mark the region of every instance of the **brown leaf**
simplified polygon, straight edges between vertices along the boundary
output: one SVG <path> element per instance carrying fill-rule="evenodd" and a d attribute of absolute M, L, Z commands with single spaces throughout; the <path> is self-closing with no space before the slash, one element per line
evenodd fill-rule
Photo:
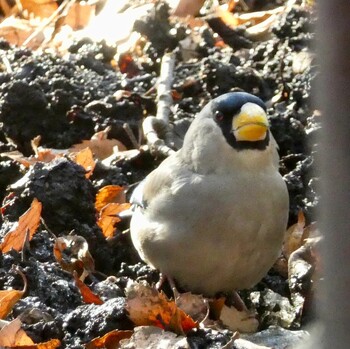
<path fill-rule="evenodd" d="M 138 75 L 139 75 L 140 71 L 139 67 L 138 67 L 133 58 L 132 54 L 128 52 L 124 52 L 119 55 L 118 64 L 119 69 L 121 73 L 126 74 L 127 78 L 132 78 Z"/>
<path fill-rule="evenodd" d="M 150 286 L 146 283 L 140 283 L 134 282 L 126 287 L 127 310 L 130 318 L 137 326 L 155 326 L 172 331 L 178 334 L 186 333 L 192 329 L 198 327 L 197 323 L 183 311 L 179 309 L 173 300 L 169 300 L 163 292 L 159 293 L 155 288 Z"/>
<path fill-rule="evenodd" d="M 22 323 L 19 318 L 17 318 L 11 322 L 3 327 L 0 331 L 0 346 L 3 347 L 10 348 L 14 346 L 25 345 L 31 345 L 35 343 L 32 340 L 21 327 Z"/>
<path fill-rule="evenodd" d="M 11 311 L 13 307 L 26 291 L 27 287 L 27 280 L 24 274 L 19 269 L 15 269 L 20 275 L 22 277 L 24 285 L 23 290 L 1 290 L 0 293 L 0 319 L 4 319 Z"/>
<path fill-rule="evenodd" d="M 96 133 L 92 136 L 90 140 L 85 140 L 78 144 L 72 146 L 69 150 L 71 152 L 77 152 L 88 147 L 90 148 L 96 158 L 102 160 L 107 158 L 113 154 L 115 150 L 115 147 L 117 147 L 119 151 L 123 151 L 127 149 L 121 142 L 115 139 L 109 139 L 107 138 L 110 128 L 107 127 L 105 130 Z"/>
<path fill-rule="evenodd" d="M 29 13 L 42 18 L 46 18 L 50 16 L 57 8 L 57 2 L 53 0 L 19 0 L 24 10 L 27 10 Z"/>
<path fill-rule="evenodd" d="M 94 261 L 88 249 L 88 243 L 84 238 L 80 236 L 75 235 L 73 236 L 63 236 L 56 239 L 54 246 L 54 255 L 56 259 L 64 270 L 66 270 L 72 273 L 75 271 L 77 272 L 79 276 L 88 273 L 95 271 L 95 266 Z"/>
<path fill-rule="evenodd" d="M 125 203 L 126 198 L 125 197 L 125 188 L 117 185 L 107 185 L 99 190 L 96 196 L 95 203 L 95 207 L 98 213 L 99 212 L 101 211 L 103 207 L 110 203 Z"/>
<path fill-rule="evenodd" d="M 61 343 L 60 340 L 56 339 L 52 339 L 46 342 L 30 345 L 18 345 L 12 346 L 9 348 L 14 349 L 55 349 L 59 347 L 60 347 Z"/>
<path fill-rule="evenodd" d="M 24 166 L 28 168 L 29 167 L 34 164 L 38 162 L 43 162 L 47 163 L 59 157 L 63 157 L 63 151 L 61 154 L 52 152 L 52 149 L 48 149 L 40 148 L 42 149 L 38 149 L 38 151 L 36 155 L 35 156 L 25 157 L 22 153 L 18 151 L 4 152 L 0 154 L 1 156 L 5 156 L 11 159 L 16 161 Z"/>
<path fill-rule="evenodd" d="M 4 19 L 0 24 L 0 36 L 11 43 L 16 45 L 21 46 L 24 42 L 32 33 L 35 29 L 35 24 L 31 23 L 30 21 L 13 17 L 15 16 L 11 16 Z M 33 49 L 37 48 L 44 39 L 44 35 L 41 31 L 36 37 L 28 46 Z M 6 69 L 10 71 L 12 69 Z"/>
<path fill-rule="evenodd" d="M 185 293 L 180 293 L 176 299 L 176 305 L 188 315 L 196 322 L 202 322 L 208 315 L 209 309 L 209 305 L 206 299 L 202 295 L 194 294 L 188 292 Z"/>
<path fill-rule="evenodd" d="M 107 239 L 113 237 L 115 229 L 115 224 L 119 222 L 121 220 L 117 215 L 117 214 L 130 208 L 130 204 L 128 203 L 121 204 L 117 203 L 110 203 L 103 207 L 103 208 L 100 212 L 98 221 L 97 223 L 101 229 L 103 234 Z"/>
<path fill-rule="evenodd" d="M 196 16 L 203 5 L 205 1 L 203 0 L 179 0 L 179 1 L 177 5 L 172 14 L 176 16 L 180 16 L 184 17 L 189 15 L 192 16 Z"/>
<path fill-rule="evenodd" d="M 133 333 L 133 331 L 121 330 L 114 330 L 112 331 L 107 333 L 103 336 L 102 337 L 98 337 L 94 339 L 86 345 L 87 349 L 103 348 L 110 349 L 114 349 L 118 347 L 119 342 L 123 339 L 127 339 L 131 337 Z"/>
<path fill-rule="evenodd" d="M 104 303 L 99 296 L 92 292 L 88 286 L 82 281 L 79 278 L 76 272 L 74 270 L 73 275 L 76 286 L 78 287 L 82 296 L 84 302 L 88 304 L 102 304 Z"/>
<path fill-rule="evenodd" d="M 0 247 L 3 253 L 7 253 L 12 249 L 19 251 L 22 249 L 24 242 L 26 238 L 27 231 L 29 232 L 28 239 L 31 240 L 37 229 L 40 223 L 41 213 L 42 209 L 42 205 L 35 197 L 32 202 L 31 206 L 19 219 L 18 224 L 15 229 L 11 231 L 6 234 Z"/>
<path fill-rule="evenodd" d="M 257 332 L 258 327 L 259 323 L 255 316 L 252 312 L 245 310 L 239 311 L 234 307 L 229 307 L 224 305 L 221 311 L 220 319 L 224 325 L 226 327 L 233 331 L 238 331 L 242 333 L 250 333 Z"/>
<path fill-rule="evenodd" d="M 69 11 L 65 19 L 65 23 L 75 30 L 80 29 L 81 29 L 87 25 L 94 14 L 95 10 L 94 6 L 91 5 L 86 2 L 81 2 L 79 3 L 74 3 L 69 10 Z"/>
<path fill-rule="evenodd" d="M 292 252 L 296 250 L 303 245 L 304 240 L 305 238 L 303 235 L 304 230 L 305 226 L 305 217 L 302 211 L 299 211 L 297 223 L 288 228 L 288 229 L 285 235 L 284 243 L 282 249 L 283 255 L 286 257 L 287 261 Z"/>
<path fill-rule="evenodd" d="M 93 154 L 90 148 L 88 147 L 84 149 L 83 149 L 77 153 L 76 153 L 74 157 L 74 161 L 81 166 L 88 172 L 85 174 L 86 178 L 89 178 L 92 174 L 95 167 L 95 162 L 93 158 Z"/>

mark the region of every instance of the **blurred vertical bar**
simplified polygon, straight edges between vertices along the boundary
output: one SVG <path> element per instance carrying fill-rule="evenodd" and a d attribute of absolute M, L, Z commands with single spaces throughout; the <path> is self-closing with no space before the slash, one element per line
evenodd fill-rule
<path fill-rule="evenodd" d="M 350 149 L 349 145 L 350 133 L 350 0 L 315 0 L 320 10 L 320 15 L 317 33 L 317 56 L 321 66 L 321 74 L 318 87 L 318 104 L 321 108 L 323 117 L 323 130 L 320 142 L 319 158 L 320 162 L 319 170 L 321 179 L 321 208 L 319 218 L 325 239 L 323 243 L 324 248 L 322 258 L 324 263 L 325 281 L 319 297 L 323 300 L 319 307 L 319 314 L 322 320 L 323 332 L 317 340 L 320 344 L 316 348 L 327 349 L 350 348 Z"/>

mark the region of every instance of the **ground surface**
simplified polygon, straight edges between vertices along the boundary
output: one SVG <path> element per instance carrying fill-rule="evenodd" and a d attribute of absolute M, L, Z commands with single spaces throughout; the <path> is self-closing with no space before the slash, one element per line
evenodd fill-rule
<path fill-rule="evenodd" d="M 128 68 L 124 75 L 110 64 L 117 49 L 104 43 L 94 43 L 90 40 L 82 40 L 71 45 L 66 59 L 52 53 L 41 53 L 21 47 L 15 47 L 2 40 L 0 48 L 10 63 L 11 71 L 1 70 L 0 75 L 0 152 L 19 150 L 26 156 L 33 155 L 31 140 L 41 134 L 41 146 L 56 148 L 67 148 L 110 126 L 109 137 L 120 140 L 129 150 L 134 147 L 123 126 L 125 121 L 138 138 L 143 115 L 156 113 L 155 93 L 147 93 L 155 86 L 160 67 L 160 60 L 165 50 L 177 50 L 173 87 L 179 97 L 175 99 L 172 120 L 178 127 L 186 125 L 208 100 L 223 93 L 234 90 L 244 90 L 260 97 L 268 104 L 272 132 L 280 147 L 281 169 L 290 193 L 290 225 L 296 222 L 299 210 L 303 210 L 308 223 L 314 219 L 314 210 L 317 205 L 317 178 L 313 172 L 319 117 L 312 99 L 317 72 L 316 64 L 310 48 L 314 42 L 313 25 L 315 21 L 315 9 L 295 5 L 277 17 L 268 36 L 254 41 L 247 36 L 243 27 L 230 31 L 228 37 L 221 33 L 227 45 L 214 45 L 217 40 L 212 29 L 208 27 L 197 33 L 192 60 L 185 61 L 179 43 L 194 33 L 184 25 L 168 22 L 168 7 L 160 2 L 149 15 L 135 24 L 135 30 L 141 32 L 147 39 L 142 58 L 134 57 L 134 68 Z M 41 224 L 25 252 L 11 251 L 0 256 L 0 289 L 23 289 L 22 279 L 10 269 L 13 264 L 19 266 L 28 279 L 27 293 L 15 306 L 7 321 L 22 314 L 25 328 L 36 343 L 57 337 L 65 348 L 83 348 L 83 344 L 114 329 L 133 329 L 124 307 L 124 289 L 128 279 L 156 281 L 159 275 L 142 264 L 132 246 L 128 233 L 121 234 L 127 228 L 127 223 L 118 225 L 115 237 L 107 241 L 96 223 L 95 196 L 99 189 L 110 184 L 128 186 L 139 181 L 159 164 L 160 159 L 145 151 L 134 157 L 121 159 L 106 167 L 98 161 L 93 175 L 87 180 L 84 168 L 65 158 L 25 168 L 7 156 L 0 156 L 0 196 L 5 205 L 2 211 L 1 238 L 6 234 L 35 197 L 43 204 L 42 216 L 45 224 Z M 304 307 L 304 314 L 293 314 L 295 309 L 288 300 L 293 294 L 288 278 L 273 270 L 254 290 L 242 293 L 249 304 L 258 310 L 261 330 L 272 324 L 295 329 L 306 323 L 311 313 L 308 306 Z M 87 240 L 98 273 L 88 277 L 85 282 L 106 302 L 102 305 L 85 304 L 71 274 L 61 269 L 53 254 L 54 237 L 67 236 L 71 231 Z M 209 329 L 190 333 L 189 342 L 192 348 L 218 348 L 230 339 L 228 331 L 213 335 Z M 113 94 L 118 90 L 128 90 L 131 94 L 118 99 Z M 208 20 L 212 28 L 219 31 L 217 20 Z M 252 10 L 265 9 L 258 0 Z M 274 9 L 279 3 L 270 0 L 269 7 Z M 114 276 L 108 281 L 104 275 Z M 254 297 L 248 296 L 253 291 Z"/>

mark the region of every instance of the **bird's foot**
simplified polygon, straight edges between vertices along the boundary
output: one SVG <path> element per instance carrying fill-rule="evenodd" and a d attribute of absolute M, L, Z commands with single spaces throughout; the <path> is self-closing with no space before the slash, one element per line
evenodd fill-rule
<path fill-rule="evenodd" d="M 166 274 L 160 273 L 160 277 L 159 280 L 156 285 L 156 289 L 159 291 L 165 281 L 167 280 L 172 290 L 174 297 L 175 301 L 179 298 L 180 294 L 176 287 L 174 280 Z"/>
<path fill-rule="evenodd" d="M 233 291 L 232 296 L 233 304 L 235 308 L 239 311 L 249 312 L 249 311 L 244 302 L 240 296 L 236 291 Z"/>

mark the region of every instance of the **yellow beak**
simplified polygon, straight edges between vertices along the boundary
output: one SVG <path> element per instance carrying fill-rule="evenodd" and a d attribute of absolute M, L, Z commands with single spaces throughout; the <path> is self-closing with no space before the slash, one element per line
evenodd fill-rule
<path fill-rule="evenodd" d="M 253 142 L 263 140 L 265 139 L 269 126 L 267 116 L 264 110 L 259 106 L 255 104 L 251 103 L 247 103 L 242 106 L 240 113 L 233 118 L 232 125 L 232 131 L 237 141 L 248 141 Z"/>

